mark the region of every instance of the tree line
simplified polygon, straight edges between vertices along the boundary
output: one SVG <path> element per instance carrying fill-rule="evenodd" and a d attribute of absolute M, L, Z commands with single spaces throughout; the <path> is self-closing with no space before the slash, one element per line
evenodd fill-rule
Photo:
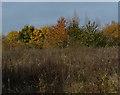
<path fill-rule="evenodd" d="M 67 20 L 63 17 L 59 18 L 56 25 L 47 25 L 39 29 L 34 27 L 35 26 L 30 26 L 26 25 L 19 31 L 13 31 L 9 32 L 6 36 L 3 36 L 3 50 L 11 49 L 24 48 L 37 48 L 41 49 L 46 48 L 63 48 L 68 47 L 77 43 L 82 46 L 93 47 L 103 47 L 116 46 L 120 46 L 120 39 L 119 32 L 120 32 L 118 28 L 119 28 L 119 26 L 117 22 L 113 21 L 109 24 L 106 25 L 101 29 L 100 30 L 98 25 L 94 20 L 93 22 L 89 20 L 84 26 L 79 26 L 79 21 L 78 17 L 74 17 L 69 20 Z"/>

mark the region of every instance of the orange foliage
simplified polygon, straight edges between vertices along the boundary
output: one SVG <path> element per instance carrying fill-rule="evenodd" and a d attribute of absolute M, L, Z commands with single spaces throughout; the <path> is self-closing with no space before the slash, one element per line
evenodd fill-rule
<path fill-rule="evenodd" d="M 45 45 L 47 45 L 47 47 L 54 47 L 58 46 L 58 47 L 62 46 L 67 37 L 67 30 L 65 28 L 66 24 L 66 20 L 62 17 L 62 18 L 58 20 L 57 25 L 51 27 L 51 29 L 49 31 L 47 36 Z"/>

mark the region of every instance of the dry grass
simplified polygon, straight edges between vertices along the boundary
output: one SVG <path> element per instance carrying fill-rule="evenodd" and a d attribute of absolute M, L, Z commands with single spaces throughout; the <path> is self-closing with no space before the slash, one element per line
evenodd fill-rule
<path fill-rule="evenodd" d="M 118 90 L 118 78 L 117 73 L 118 69 L 118 47 L 102 48 L 93 48 L 74 46 L 75 47 L 71 47 L 63 49 L 53 49 L 49 50 L 45 49 L 41 50 L 36 49 L 24 50 L 8 51 L 4 51 L 3 54 L 3 63 L 2 71 L 3 73 L 3 93 L 55 93 L 116 93 Z"/>

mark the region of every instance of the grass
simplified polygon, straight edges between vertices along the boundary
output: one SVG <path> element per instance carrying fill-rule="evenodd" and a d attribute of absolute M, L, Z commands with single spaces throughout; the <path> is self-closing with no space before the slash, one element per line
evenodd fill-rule
<path fill-rule="evenodd" d="M 2 63 L 3 83 L 3 93 L 117 93 L 118 91 L 118 78 L 117 74 L 118 72 L 118 47 L 100 48 L 92 48 L 76 46 L 72 46 L 72 47 L 61 49 L 40 49 L 42 50 L 36 49 L 7 51 L 3 51 Z"/>

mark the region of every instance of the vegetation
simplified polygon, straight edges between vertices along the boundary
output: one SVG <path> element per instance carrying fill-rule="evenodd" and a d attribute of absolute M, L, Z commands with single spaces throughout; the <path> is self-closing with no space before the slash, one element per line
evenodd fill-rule
<path fill-rule="evenodd" d="M 120 44 L 119 31 L 118 32 L 119 24 L 113 20 L 111 24 L 107 25 L 100 30 L 98 26 L 94 20 L 94 22 L 88 21 L 85 26 L 79 26 L 79 19 L 76 15 L 68 21 L 63 16 L 58 20 L 56 25 L 50 26 L 44 26 L 39 29 L 32 26 L 25 25 L 20 31 L 12 31 L 2 37 L 3 47 L 2 63 L 3 83 L 2 85 L 3 93 L 118 93 L 118 65 L 119 64 L 118 57 L 118 52 Z"/>
<path fill-rule="evenodd" d="M 110 25 L 107 24 L 103 29 L 99 29 L 99 28 L 95 21 L 94 22 L 88 21 L 88 23 L 84 26 L 80 27 L 79 24 L 79 18 L 74 16 L 71 20 L 67 20 L 63 17 L 58 20 L 56 25 L 52 26 L 48 26 L 42 27 L 39 29 L 38 29 L 33 26 L 29 26 L 27 25 L 18 32 L 17 31 L 13 31 L 9 32 L 7 36 L 5 37 L 3 43 L 6 39 L 7 42 L 8 40 L 8 45 L 4 46 L 4 43 L 3 46 L 4 47 L 8 46 L 8 49 L 14 49 L 22 47 L 27 48 L 33 48 L 33 47 L 42 49 L 43 48 L 64 48 L 68 46 L 72 45 L 77 42 L 78 43 L 82 46 L 95 47 L 102 47 L 115 46 L 119 46 L 120 44 L 119 33 L 118 28 L 119 26 L 117 22 L 113 21 L 112 21 Z"/>
<path fill-rule="evenodd" d="M 117 93 L 118 89 L 118 72 L 117 74 L 118 68 L 118 47 L 100 48 L 95 49 L 95 48 L 82 47 L 78 46 L 68 48 L 64 49 L 50 49 L 52 50 L 44 49 L 40 49 L 42 50 L 36 49 L 22 50 L 7 51 L 3 53 L 3 64 L 2 68 L 3 74 L 3 93 Z"/>

